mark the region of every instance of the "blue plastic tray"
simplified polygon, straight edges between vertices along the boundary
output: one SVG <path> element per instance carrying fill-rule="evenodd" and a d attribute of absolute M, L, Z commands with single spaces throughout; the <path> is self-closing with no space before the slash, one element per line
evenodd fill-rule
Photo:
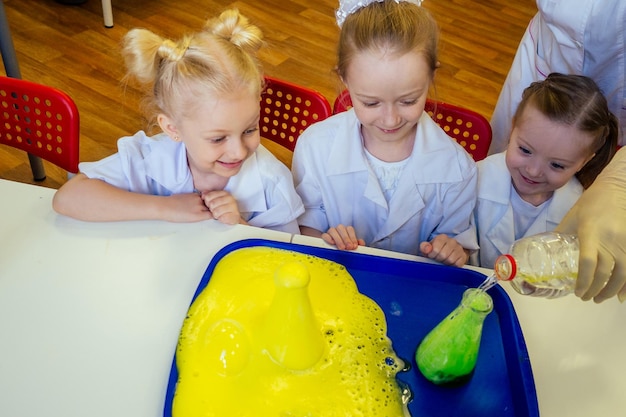
<path fill-rule="evenodd" d="M 415 363 L 414 354 L 417 346 L 424 336 L 458 305 L 465 289 L 478 286 L 485 278 L 483 274 L 467 269 L 381 257 L 350 252 L 256 239 L 237 241 L 225 247 L 217 253 L 208 266 L 194 296 L 194 300 L 206 286 L 217 263 L 227 254 L 241 248 L 261 246 L 290 250 L 325 258 L 344 265 L 354 278 L 360 291 L 377 302 L 385 313 L 390 340 L 397 355 L 412 365 L 410 371 L 398 373 L 398 379 L 408 384 L 414 396 L 408 407 L 413 417 L 538 417 L 539 413 L 535 387 L 529 357 L 518 320 L 509 297 L 502 288 L 496 286 L 488 291 L 494 301 L 494 309 L 485 320 L 481 345 L 475 371 L 469 382 L 458 387 L 443 387 L 432 384 L 421 375 Z M 171 417 L 173 400 L 178 375 L 175 356 L 168 383 L 163 416 Z M 396 417 L 392 416 L 370 416 L 375 417 Z"/>

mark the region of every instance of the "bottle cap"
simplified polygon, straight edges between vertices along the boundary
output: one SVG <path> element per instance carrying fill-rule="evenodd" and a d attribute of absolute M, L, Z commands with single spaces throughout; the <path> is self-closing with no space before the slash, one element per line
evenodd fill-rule
<path fill-rule="evenodd" d="M 517 268 L 516 264 L 515 259 L 512 255 L 508 254 L 503 254 L 498 257 L 495 262 L 494 269 L 496 275 L 499 280 L 506 281 L 510 281 L 516 276 Z"/>

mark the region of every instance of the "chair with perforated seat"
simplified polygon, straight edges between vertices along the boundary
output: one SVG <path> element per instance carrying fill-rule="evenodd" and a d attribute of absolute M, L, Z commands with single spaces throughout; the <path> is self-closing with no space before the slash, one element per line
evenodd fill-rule
<path fill-rule="evenodd" d="M 332 109 L 328 100 L 320 93 L 310 88 L 305 87 L 283 80 L 266 76 L 265 81 L 266 85 L 261 98 L 260 134 L 262 138 L 279 145 L 287 150 L 281 155 L 281 150 L 264 141 L 263 143 L 282 161 L 290 167 L 291 153 L 294 149 L 299 135 L 309 126 L 314 123 L 325 119 L 332 114 Z"/>
<path fill-rule="evenodd" d="M 431 117 L 445 132 L 462 146 L 472 157 L 476 161 L 482 160 L 487 156 L 492 138 L 492 130 L 489 121 L 482 115 L 474 111 L 444 102 L 427 99 L 425 110 Z M 333 104 L 333 114 L 347 110 L 352 107 L 352 104 L 348 90 L 344 90 L 335 100 Z"/>
<path fill-rule="evenodd" d="M 78 172 L 80 134 L 79 129 L 79 115 L 77 107 L 71 97 L 59 89 L 25 80 L 16 78 L 0 76 L 0 144 L 8 145 L 39 157 L 56 165 L 73 174 Z"/>

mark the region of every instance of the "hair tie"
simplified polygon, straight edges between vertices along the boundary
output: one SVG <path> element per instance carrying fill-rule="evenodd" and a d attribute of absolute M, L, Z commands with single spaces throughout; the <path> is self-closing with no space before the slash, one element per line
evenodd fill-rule
<path fill-rule="evenodd" d="M 180 60 L 185 54 L 189 47 L 190 40 L 186 38 L 183 41 L 181 46 L 180 46 L 171 40 L 167 39 L 164 40 L 162 46 L 166 48 L 167 53 L 167 57 L 171 60 L 176 62 Z"/>
<path fill-rule="evenodd" d="M 336 11 L 336 20 L 339 27 L 341 27 L 346 18 L 351 14 L 362 8 L 367 6 L 372 3 L 377 2 L 381 3 L 388 0 L 339 0 L 339 7 Z M 399 3 L 404 1 L 415 4 L 418 6 L 421 6 L 422 0 L 392 0 L 399 4 Z"/>

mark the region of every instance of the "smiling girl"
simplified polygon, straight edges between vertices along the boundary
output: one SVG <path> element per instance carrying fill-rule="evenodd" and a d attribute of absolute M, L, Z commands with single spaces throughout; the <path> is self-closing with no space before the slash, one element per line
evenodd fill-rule
<path fill-rule="evenodd" d="M 524 92 L 513 119 L 513 125 L 507 151 L 493 155 L 478 163 L 479 171 L 478 201 L 474 212 L 480 247 L 478 262 L 480 266 L 492 268 L 497 257 L 506 252 L 514 241 L 523 237 L 553 230 L 581 195 L 611 159 L 615 152 L 618 136 L 618 120 L 608 109 L 607 102 L 595 82 L 588 77 L 552 73 L 544 81 L 532 83 Z"/>
<path fill-rule="evenodd" d="M 302 203 L 295 191 L 289 170 L 260 145 L 259 123 L 261 91 L 263 87 L 263 77 L 255 55 L 262 43 L 261 31 L 236 10 L 227 10 L 217 18 L 208 21 L 203 31 L 175 42 L 161 37 L 145 29 L 133 29 L 125 35 L 123 53 L 130 75 L 146 85 L 153 118 L 163 132 L 149 138 L 143 131 L 118 140 L 118 152 L 98 162 L 82 163 L 78 174 L 61 187 L 54 197 L 53 206 L 59 213 L 88 221 L 106 221 L 146 219 L 186 222 L 216 219 L 225 224 L 247 224 L 295 233 L 299 232 L 296 219 L 303 211 Z"/>
<path fill-rule="evenodd" d="M 319 237 L 340 249 L 352 250 L 363 245 L 416 255 L 424 255 L 446 264 L 460 266 L 466 263 L 469 251 L 477 248 L 475 231 L 470 222 L 476 194 L 477 169 L 471 157 L 433 121 L 424 110 L 427 97 L 437 66 L 438 27 L 431 15 L 414 0 L 409 1 L 341 0 L 337 16 L 341 31 L 337 56 L 337 72 L 350 94 L 353 108 L 310 126 L 297 141 L 292 167 L 297 190 L 304 202 L 305 212 L 299 219 L 302 234 Z"/>

